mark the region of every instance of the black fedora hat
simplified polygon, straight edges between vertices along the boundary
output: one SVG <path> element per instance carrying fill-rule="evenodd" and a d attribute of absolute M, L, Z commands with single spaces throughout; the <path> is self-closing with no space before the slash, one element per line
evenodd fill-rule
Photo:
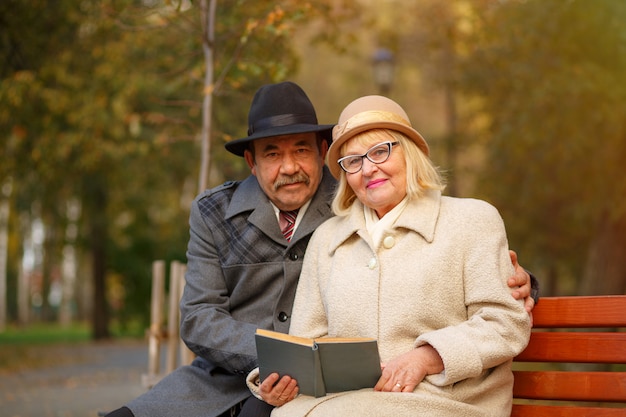
<path fill-rule="evenodd" d="M 303 90 L 296 84 L 292 82 L 284 82 L 275 84 L 264 85 L 257 91 L 252 101 L 248 117 L 248 137 L 237 139 L 225 144 L 226 149 L 235 155 L 243 156 L 249 142 L 256 139 L 292 134 L 314 132 L 320 132 L 330 145 L 332 134 L 333 125 L 322 125 L 318 124 L 316 113 L 311 102 Z"/>

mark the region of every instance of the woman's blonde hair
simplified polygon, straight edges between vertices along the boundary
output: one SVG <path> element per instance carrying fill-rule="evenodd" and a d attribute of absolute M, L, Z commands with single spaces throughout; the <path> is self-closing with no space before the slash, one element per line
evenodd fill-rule
<path fill-rule="evenodd" d="M 354 141 L 366 147 L 386 141 L 398 141 L 404 152 L 407 180 L 407 187 L 406 192 L 409 199 L 420 198 L 426 190 L 444 190 L 445 182 L 441 172 L 433 163 L 419 148 L 414 142 L 405 135 L 397 131 L 388 129 L 372 129 L 359 134 L 342 145 L 340 149 L 340 155 L 344 155 L 347 142 Z M 342 169 L 338 180 L 338 184 L 332 204 L 332 209 L 336 215 L 346 215 L 357 196 L 347 183 L 346 174 Z M 330 163 L 337 163 L 335 160 Z"/>

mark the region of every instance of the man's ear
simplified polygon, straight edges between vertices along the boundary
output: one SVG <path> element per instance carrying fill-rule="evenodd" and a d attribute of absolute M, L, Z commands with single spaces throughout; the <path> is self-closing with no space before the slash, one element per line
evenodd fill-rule
<path fill-rule="evenodd" d="M 252 174 L 256 176 L 256 171 L 254 157 L 251 151 L 250 151 L 246 149 L 244 152 L 244 158 L 251 171 Z"/>
<path fill-rule="evenodd" d="M 320 154 L 323 160 L 325 160 L 329 146 L 328 141 L 325 139 L 324 138 L 321 142 L 320 147 Z"/>

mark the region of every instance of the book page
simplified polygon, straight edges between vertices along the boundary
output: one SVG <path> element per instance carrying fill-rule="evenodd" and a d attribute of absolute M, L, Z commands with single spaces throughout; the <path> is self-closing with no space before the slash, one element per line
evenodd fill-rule
<path fill-rule="evenodd" d="M 352 338 L 336 337 L 324 337 L 320 338 L 313 339 L 317 344 L 322 343 L 352 343 L 371 342 L 377 340 L 372 338 L 364 338 L 356 337 Z"/>
<path fill-rule="evenodd" d="M 314 346 L 314 340 L 312 339 L 290 335 L 282 333 L 269 330 L 261 329 L 257 329 L 256 334 L 274 339 L 281 340 L 292 343 L 301 345 L 310 346 Z"/>

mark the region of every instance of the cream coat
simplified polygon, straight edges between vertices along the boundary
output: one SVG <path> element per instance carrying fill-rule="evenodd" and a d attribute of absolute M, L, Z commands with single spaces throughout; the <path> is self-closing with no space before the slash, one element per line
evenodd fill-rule
<path fill-rule="evenodd" d="M 348 216 L 331 218 L 316 230 L 308 247 L 296 295 L 290 333 L 307 337 L 334 336 L 363 336 L 378 338 L 382 362 L 423 344 L 431 344 L 442 357 L 445 369 L 443 373 L 429 376 L 411 393 L 380 393 L 370 389 L 333 394 L 318 399 L 302 395 L 273 412 L 273 416 L 438 416 L 510 416 L 512 396 L 511 359 L 526 346 L 530 333 L 529 317 L 522 304 L 512 298 L 506 281 L 514 272 L 510 260 L 504 225 L 496 209 L 487 203 L 479 200 L 442 197 L 439 192 L 430 192 L 427 196 L 409 203 L 391 230 L 385 234 L 379 250 L 375 251 L 365 227 L 362 205 L 357 200 Z"/>

